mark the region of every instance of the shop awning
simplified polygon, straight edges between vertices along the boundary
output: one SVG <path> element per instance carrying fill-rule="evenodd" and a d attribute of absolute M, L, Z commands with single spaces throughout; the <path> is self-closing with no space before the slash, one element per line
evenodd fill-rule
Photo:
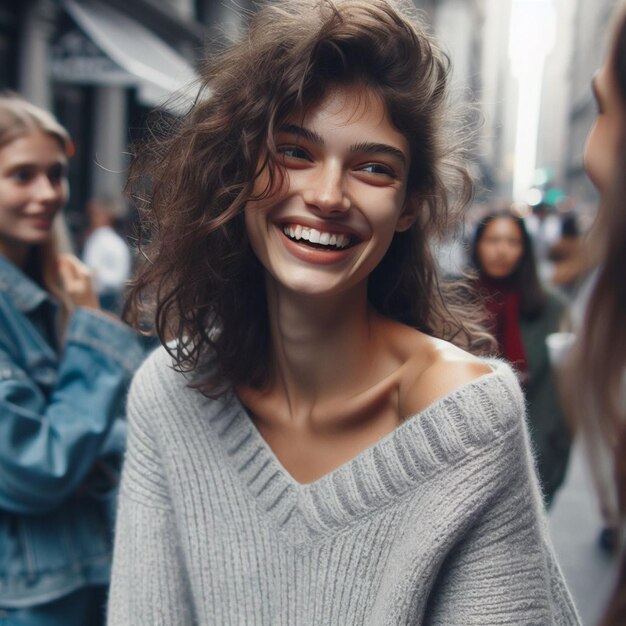
<path fill-rule="evenodd" d="M 152 32 L 132 18 L 100 2 L 93 0 L 62 0 L 63 6 L 80 30 L 67 30 L 54 42 L 50 64 L 51 73 L 55 79 L 66 82 L 102 85 L 125 85 L 137 87 L 139 100 L 149 107 L 169 103 L 169 108 L 184 108 L 195 97 L 198 76 L 188 61 Z"/>

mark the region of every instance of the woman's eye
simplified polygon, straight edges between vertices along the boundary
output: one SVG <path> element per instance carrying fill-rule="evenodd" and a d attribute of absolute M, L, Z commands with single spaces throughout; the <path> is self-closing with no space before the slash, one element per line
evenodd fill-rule
<path fill-rule="evenodd" d="M 310 160 L 309 156 L 305 150 L 297 146 L 279 146 L 277 149 L 279 155 L 280 155 L 285 159 Z"/>
<path fill-rule="evenodd" d="M 64 166 L 59 166 L 51 169 L 48 173 L 48 178 L 52 184 L 57 184 L 61 182 L 65 178 L 66 174 Z"/>
<path fill-rule="evenodd" d="M 383 175 L 391 178 L 395 178 L 397 177 L 393 169 L 388 166 L 378 163 L 368 163 L 358 168 L 359 170 L 367 173 L 379 175 Z"/>
<path fill-rule="evenodd" d="M 32 178 L 34 174 L 30 169 L 19 169 L 13 172 L 12 176 L 15 181 L 19 183 L 25 183 L 29 182 Z"/>

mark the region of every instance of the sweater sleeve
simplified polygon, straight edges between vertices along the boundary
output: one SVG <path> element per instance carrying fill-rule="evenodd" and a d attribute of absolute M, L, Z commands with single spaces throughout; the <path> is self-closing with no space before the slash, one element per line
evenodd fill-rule
<path fill-rule="evenodd" d="M 180 550 L 173 509 L 162 467 L 162 458 L 153 433 L 145 391 L 141 381 L 136 379 L 130 393 L 128 414 L 129 434 L 121 484 L 107 622 L 109 626 L 126 626 L 130 624 L 157 626 L 186 626 L 194 623 L 185 571 Z"/>
<path fill-rule="evenodd" d="M 534 624 L 561 626 L 574 626 L 580 623 L 571 596 L 566 588 L 550 542 L 538 485 L 533 466 L 525 423 L 522 418 L 519 428 L 508 434 L 497 453 L 497 462 L 501 484 L 494 498 L 486 504 L 472 526 L 460 539 L 448 556 L 440 571 L 433 596 L 430 600 L 425 623 L 431 626 L 474 626 L 505 625 L 518 626 Z"/>

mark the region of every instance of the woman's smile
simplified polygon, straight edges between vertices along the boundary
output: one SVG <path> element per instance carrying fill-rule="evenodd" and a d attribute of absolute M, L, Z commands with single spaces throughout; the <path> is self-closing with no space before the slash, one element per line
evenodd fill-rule
<path fill-rule="evenodd" d="M 297 259 L 308 264 L 321 266 L 334 265 L 345 261 L 352 255 L 352 245 L 347 235 L 337 234 L 298 225 L 294 227 L 284 226 L 281 231 L 283 241 L 286 250 Z"/>
<path fill-rule="evenodd" d="M 320 232 L 319 230 L 298 224 L 294 224 L 283 226 L 283 233 L 291 240 L 319 249 L 334 250 L 347 248 L 351 244 L 350 237 L 340 233 L 328 232 Z"/>

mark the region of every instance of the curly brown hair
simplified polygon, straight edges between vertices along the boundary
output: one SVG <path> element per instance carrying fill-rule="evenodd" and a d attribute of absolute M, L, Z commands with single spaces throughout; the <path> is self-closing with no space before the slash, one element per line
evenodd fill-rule
<path fill-rule="evenodd" d="M 449 62 L 411 7 L 381 0 L 281 0 L 263 5 L 251 19 L 244 38 L 205 61 L 201 93 L 186 116 L 165 130 L 157 128 L 148 144 L 136 148 L 130 183 L 144 185 L 147 177 L 151 189 L 142 206 L 145 260 L 130 294 L 130 321 L 141 319 L 141 305 L 154 304 L 156 332 L 162 341 L 177 339 L 168 348 L 179 370 L 196 373 L 193 384 L 208 395 L 217 395 L 233 385 L 264 386 L 270 361 L 269 332 L 263 270 L 248 244 L 243 215 L 247 201 L 265 198 L 280 184 L 281 174 L 273 135 L 287 117 L 315 106 L 332 87 L 357 84 L 373 89 L 384 102 L 392 123 L 408 138 L 411 155 L 407 197 L 420 198 L 419 218 L 409 231 L 396 234 L 387 253 L 368 281 L 368 300 L 381 314 L 428 333 L 470 348 L 482 336 L 467 320 L 467 314 L 457 315 L 465 295 L 440 284 L 429 243 L 434 235 L 443 235 L 472 197 L 472 182 L 458 155 L 464 144 L 451 132 L 447 88 Z M 261 195 L 252 197 L 254 182 L 266 167 L 271 181 Z"/>

